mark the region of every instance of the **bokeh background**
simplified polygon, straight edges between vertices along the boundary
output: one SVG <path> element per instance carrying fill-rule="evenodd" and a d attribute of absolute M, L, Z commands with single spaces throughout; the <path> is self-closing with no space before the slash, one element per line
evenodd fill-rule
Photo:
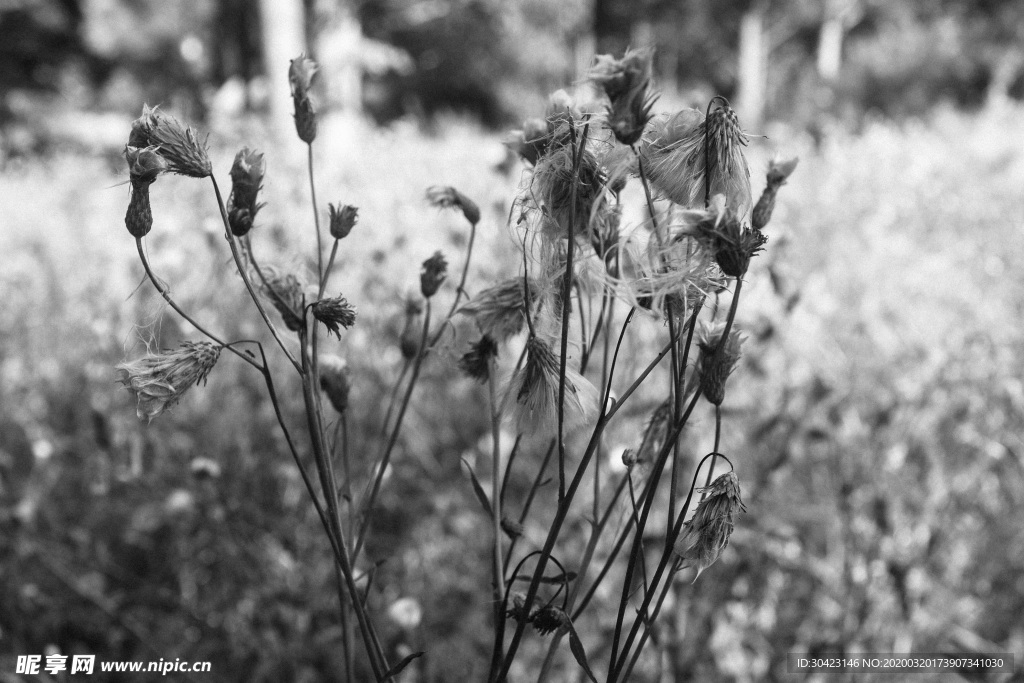
<path fill-rule="evenodd" d="M 524 168 L 501 144 L 505 131 L 542 112 L 552 89 L 594 97 L 581 78 L 594 54 L 653 45 L 660 112 L 704 104 L 715 93 L 731 98 L 752 138 L 748 154 L 756 197 L 769 157 L 800 156 L 800 166 L 780 195 L 767 252 L 753 263 L 739 320 L 749 337 L 727 404 L 724 446 L 737 464 L 748 510 L 721 560 L 695 584 L 675 591 L 657 646 L 635 680 L 787 680 L 786 652 L 1006 652 L 1024 661 L 1024 269 L 1024 5 L 1017 0 L 564 0 L 1 0 L 0 22 L 0 681 L 13 683 L 16 654 L 92 653 L 104 660 L 211 660 L 205 681 L 340 681 L 339 637 L 329 551 L 255 373 L 226 355 L 206 385 L 152 424 L 137 421 L 132 396 L 115 383 L 114 365 L 153 345 L 195 338 L 148 287 L 122 220 L 129 196 L 121 149 L 143 103 L 158 104 L 209 133 L 214 169 L 223 184 L 236 149 L 255 145 L 267 154 L 266 202 L 255 240 L 258 252 L 299 269 L 308 266 L 313 237 L 302 146 L 292 133 L 286 62 L 305 49 L 323 65 L 314 93 L 322 111 L 316 166 L 321 200 L 360 206 L 360 222 L 339 255 L 336 285 L 360 310 L 360 323 L 333 349 L 352 369 L 352 439 L 369 446 L 379 441 L 381 407 L 400 370 L 404 296 L 416 288 L 419 263 L 439 248 L 460 264 L 468 233 L 460 216 L 431 209 L 422 196 L 429 185 L 453 184 L 484 210 L 470 289 L 516 270 L 515 248 L 506 223 Z M 410 680 L 482 680 L 489 652 L 488 530 L 460 461 L 463 457 L 487 478 L 488 429 L 481 389 L 457 373 L 455 342 L 429 361 L 388 479 L 368 554 L 378 562 L 373 603 L 390 652 L 426 649 Z M 264 335 L 224 249 L 214 197 L 205 183 L 166 176 L 153 187 L 155 227 L 147 241 L 154 267 L 189 309 L 233 338 Z M 277 358 L 285 412 L 299 426 L 302 399 Z M 597 662 L 608 647 L 606 626 L 599 617 L 580 626 Z M 611 437 L 609 465 L 637 439 L 627 423 Z M 576 680 L 580 674 L 566 651 L 555 679 Z M 523 653 L 526 669 L 544 653 L 539 644 Z M 966 680 L 1024 680 L 981 672 Z M 640 333 L 659 334 L 659 322 L 644 320 Z M 526 530 L 528 543 L 544 538 L 539 524 Z"/>

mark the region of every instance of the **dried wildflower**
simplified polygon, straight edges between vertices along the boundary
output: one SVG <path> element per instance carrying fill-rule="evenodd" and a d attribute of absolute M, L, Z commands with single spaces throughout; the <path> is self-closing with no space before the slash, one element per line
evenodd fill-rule
<path fill-rule="evenodd" d="M 528 163 L 534 166 L 547 150 L 548 140 L 548 130 L 546 121 L 539 118 L 531 118 L 524 121 L 522 130 L 511 131 L 509 138 L 504 144 Z"/>
<path fill-rule="evenodd" d="M 520 623 L 525 622 L 529 622 L 530 616 L 525 601 L 525 595 L 521 593 L 515 593 L 512 597 L 512 606 L 506 612 L 506 616 Z"/>
<path fill-rule="evenodd" d="M 673 407 L 671 399 L 666 399 L 653 412 L 647 424 L 638 450 L 636 454 L 636 462 L 649 465 L 654 462 L 656 456 L 664 445 L 671 426 Z"/>
<path fill-rule="evenodd" d="M 644 245 L 632 240 L 626 241 L 620 248 L 620 268 L 627 277 L 611 281 L 612 285 L 624 290 L 624 295 L 631 303 L 649 311 L 656 316 L 662 316 L 670 310 L 676 314 L 685 314 L 685 309 L 690 311 L 700 298 L 723 284 L 724 280 L 707 252 L 695 248 L 687 233 L 680 232 L 665 240 L 651 239 Z"/>
<path fill-rule="evenodd" d="M 319 68 L 315 61 L 307 57 L 302 53 L 295 59 L 291 60 L 289 71 L 289 79 L 294 107 L 294 115 L 297 133 L 300 139 L 308 144 L 315 140 L 317 132 L 317 122 L 315 108 L 309 95 L 309 91 L 312 80 Z"/>
<path fill-rule="evenodd" d="M 692 235 L 712 254 L 724 274 L 733 277 L 742 277 L 748 268 L 750 259 L 761 250 L 768 239 L 761 231 L 741 224 L 736 212 L 726 205 L 726 199 L 721 195 L 715 195 L 708 210 L 689 212 L 683 216 L 687 226 L 686 234 Z"/>
<path fill-rule="evenodd" d="M 605 177 L 594 155 L 586 149 L 580 156 L 579 169 L 574 169 L 574 152 L 571 146 L 562 145 L 553 149 L 537 163 L 532 180 L 534 193 L 540 201 L 544 217 L 551 219 L 544 222 L 544 231 L 554 238 L 564 239 L 572 235 L 585 234 L 591 223 L 592 212 L 602 199 Z M 575 191 L 575 205 L 572 199 Z"/>
<path fill-rule="evenodd" d="M 447 262 L 442 253 L 438 251 L 431 257 L 423 262 L 420 276 L 421 288 L 421 292 L 425 298 L 431 298 L 438 290 L 446 278 Z"/>
<path fill-rule="evenodd" d="M 340 327 L 347 329 L 355 323 L 356 317 L 356 309 L 343 297 L 320 299 L 311 306 L 311 310 L 315 318 L 340 339 Z"/>
<path fill-rule="evenodd" d="M 265 163 L 263 154 L 245 147 L 237 153 L 230 172 L 232 187 L 228 202 L 228 211 L 229 223 L 232 233 L 237 236 L 243 236 L 251 230 L 257 213 L 264 205 L 257 202 L 265 171 Z"/>
<path fill-rule="evenodd" d="M 605 201 L 601 201 L 598 209 L 594 212 L 593 221 L 590 232 L 590 243 L 596 254 L 609 266 L 614 258 L 619 240 L 619 231 L 622 213 L 622 205 L 613 205 Z"/>
<path fill-rule="evenodd" d="M 748 167 L 742 152 L 748 137 L 739 127 L 735 112 L 727 106 L 714 110 L 706 120 L 702 113 L 693 109 L 685 109 L 667 118 L 655 119 L 651 133 L 644 141 L 640 149 L 644 170 L 653 185 L 672 201 L 683 206 L 694 208 L 703 206 L 707 195 L 723 194 L 727 199 L 727 204 L 738 215 L 745 215 L 750 208 L 751 196 Z"/>
<path fill-rule="evenodd" d="M 272 266 L 266 266 L 262 269 L 265 280 L 261 287 L 263 291 L 278 311 L 288 329 L 294 332 L 298 332 L 304 330 L 304 323 L 302 313 L 304 306 L 304 298 L 301 284 L 297 277 L 292 274 L 283 272 Z"/>
<path fill-rule="evenodd" d="M 479 382 L 486 382 L 490 376 L 490 361 L 497 356 L 498 350 L 496 342 L 491 336 L 484 334 L 481 339 L 472 345 L 471 350 L 462 356 L 459 362 L 459 367 L 471 377 Z"/>
<path fill-rule="evenodd" d="M 737 511 L 746 511 L 740 496 L 740 486 L 734 472 L 730 472 L 717 478 L 706 490 L 706 496 L 698 505 L 693 517 L 685 524 L 685 529 L 676 542 L 674 548 L 680 559 L 692 566 L 696 565 L 697 571 L 693 581 L 709 566 L 715 562 L 727 546 L 734 527 L 734 517 Z"/>
<path fill-rule="evenodd" d="M 400 349 L 404 358 L 408 360 L 416 357 L 419 351 L 421 334 L 416 323 L 420 314 L 422 313 L 422 308 L 420 302 L 415 298 L 411 296 L 407 298 L 405 305 L 405 319 L 403 329 L 400 335 Z"/>
<path fill-rule="evenodd" d="M 195 342 L 182 342 L 176 350 L 149 354 L 135 361 L 118 364 L 116 368 L 120 375 L 118 379 L 125 387 L 136 394 L 138 402 L 137 413 L 139 418 L 152 419 L 178 402 L 188 389 L 204 380 L 217 362 L 221 347 L 205 341 Z"/>
<path fill-rule="evenodd" d="M 474 298 L 458 309 L 458 313 L 465 315 L 472 316 L 481 332 L 491 337 L 497 342 L 503 342 L 520 332 L 524 325 L 527 307 L 535 302 L 540 292 L 537 282 L 530 277 L 525 283 L 522 277 L 514 277 L 506 280 L 477 294 Z M 524 295 L 528 286 L 529 290 L 528 297 Z"/>
<path fill-rule="evenodd" d="M 610 101 L 608 112 L 608 123 L 617 140 L 625 145 L 632 145 L 640 139 L 651 116 L 650 112 L 656 97 L 649 89 L 653 69 L 652 65 L 653 51 L 646 50 L 628 50 L 619 61 L 608 55 L 598 55 L 589 75 L 590 80 L 603 87 Z"/>
<path fill-rule="evenodd" d="M 432 186 L 426 190 L 426 198 L 431 204 L 440 208 L 459 208 L 468 222 L 475 226 L 481 218 L 479 207 L 473 201 L 453 187 L 447 186 Z"/>
<path fill-rule="evenodd" d="M 173 117 L 155 108 L 144 105 L 141 117 L 133 122 L 128 145 L 139 148 L 155 147 L 166 161 L 170 172 L 197 178 L 204 178 L 211 175 L 212 168 L 205 141 L 200 142 L 196 133 L 191 127 L 183 125 Z"/>
<path fill-rule="evenodd" d="M 794 158 L 785 161 L 771 160 L 767 173 L 767 183 L 765 188 L 753 210 L 751 218 L 751 225 L 756 230 L 762 230 L 769 222 L 773 212 L 778 189 L 783 185 L 796 167 L 798 159 Z"/>
<path fill-rule="evenodd" d="M 130 201 L 125 218 L 125 223 L 129 232 L 133 237 L 142 238 L 152 229 L 153 219 L 149 194 L 149 187 L 151 183 L 134 179 L 130 181 L 131 187 Z"/>
<path fill-rule="evenodd" d="M 701 390 L 707 400 L 717 406 L 724 401 L 726 381 L 740 359 L 743 340 L 735 327 L 731 330 L 728 338 L 723 344 L 722 337 L 725 331 L 725 323 L 720 323 L 713 326 L 703 325 L 696 340 L 701 353 L 698 362 L 698 371 Z"/>
<path fill-rule="evenodd" d="M 531 623 L 538 634 L 545 636 L 560 629 L 568 627 L 569 621 L 568 617 L 562 609 L 552 606 L 548 606 L 540 609 L 532 616 Z"/>
<path fill-rule="evenodd" d="M 344 414 L 347 410 L 349 399 L 350 385 L 347 366 L 344 360 L 334 355 L 326 355 L 320 357 L 318 362 L 320 379 L 320 388 L 327 396 L 331 404 L 339 414 Z"/>
<path fill-rule="evenodd" d="M 559 360 L 546 343 L 535 336 L 530 336 L 526 346 L 527 355 L 525 365 L 512 377 L 509 394 L 513 401 L 511 408 L 512 417 L 520 431 L 525 432 L 533 430 L 550 431 L 557 426 L 559 391 Z M 599 402 L 598 392 L 591 382 L 567 364 L 565 380 L 565 406 L 564 413 L 565 425 L 571 429 L 589 420 L 596 414 Z"/>
<path fill-rule="evenodd" d="M 524 529 L 523 525 L 506 514 L 503 514 L 500 523 L 502 530 L 508 535 L 510 539 L 514 540 L 519 537 L 522 536 Z"/>
<path fill-rule="evenodd" d="M 333 204 L 329 204 L 329 222 L 331 235 L 336 239 L 342 239 L 348 236 L 358 220 L 358 208 L 350 205 L 340 205 L 337 207 Z"/>
<path fill-rule="evenodd" d="M 160 155 L 158 147 L 146 147 L 142 148 L 125 146 L 124 153 L 128 166 L 130 180 L 148 183 L 154 182 L 160 174 L 168 170 L 168 162 Z"/>

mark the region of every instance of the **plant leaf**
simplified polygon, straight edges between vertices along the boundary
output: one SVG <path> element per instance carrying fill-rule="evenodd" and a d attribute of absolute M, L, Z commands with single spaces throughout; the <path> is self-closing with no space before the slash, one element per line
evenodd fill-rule
<path fill-rule="evenodd" d="M 588 677 L 594 683 L 598 683 L 589 665 L 584 647 L 580 639 L 572 622 L 570 620 L 569 625 L 569 642 L 571 651 L 577 662 L 581 666 Z"/>
<path fill-rule="evenodd" d="M 488 498 L 484 490 L 476 476 L 472 468 L 466 460 L 462 457 L 462 461 L 469 473 L 474 491 L 484 510 L 489 517 L 493 517 L 493 512 Z"/>
<path fill-rule="evenodd" d="M 411 653 L 398 662 L 381 677 L 380 681 L 385 681 L 399 674 L 409 663 L 426 653 L 421 651 Z"/>

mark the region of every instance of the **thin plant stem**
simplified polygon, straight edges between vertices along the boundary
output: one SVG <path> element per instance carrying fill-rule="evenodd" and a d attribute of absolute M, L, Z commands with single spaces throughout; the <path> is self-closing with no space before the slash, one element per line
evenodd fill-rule
<path fill-rule="evenodd" d="M 432 348 L 437 344 L 445 329 L 455 312 L 465 291 L 465 285 L 467 277 L 474 246 L 477 224 L 470 221 L 471 228 L 468 242 L 467 251 L 455 297 L 449 310 L 439 326 L 437 331 L 428 344 L 428 348 Z"/>
<path fill-rule="evenodd" d="M 501 601 L 504 590 L 502 551 L 502 534 L 501 523 L 502 515 L 501 486 L 500 411 L 497 402 L 494 376 L 495 372 L 494 358 L 489 358 L 488 363 L 488 388 L 492 437 L 492 484 L 491 497 L 493 544 L 492 567 L 493 575 L 492 580 L 496 610 Z M 495 614 L 495 623 L 504 618 L 497 610 Z"/>
<path fill-rule="evenodd" d="M 320 279 L 317 298 L 319 299 L 323 298 L 332 270 L 338 249 L 340 240 L 336 238 L 333 243 L 327 266 L 326 267 Z"/>
<path fill-rule="evenodd" d="M 512 446 L 507 463 L 505 465 L 501 486 L 499 493 L 499 499 L 504 505 L 505 494 L 512 470 L 522 439 L 522 433 L 517 434 Z M 500 412 L 500 404 L 499 409 Z"/>
<path fill-rule="evenodd" d="M 311 199 L 317 243 L 318 283 L 324 283 L 325 273 L 323 265 L 323 256 L 321 228 L 316 196 L 314 174 L 313 148 L 312 143 L 307 143 L 307 167 L 309 179 Z"/>

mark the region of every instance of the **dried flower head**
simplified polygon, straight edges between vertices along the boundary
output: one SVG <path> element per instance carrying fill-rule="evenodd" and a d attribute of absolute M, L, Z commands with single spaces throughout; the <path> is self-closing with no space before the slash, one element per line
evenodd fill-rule
<path fill-rule="evenodd" d="M 722 337 L 725 331 L 725 322 L 711 326 L 703 325 L 699 333 L 697 341 L 700 352 L 698 363 L 698 369 L 701 390 L 708 401 L 717 406 L 724 401 L 726 382 L 741 357 L 741 348 L 743 340 L 734 326 L 730 331 L 728 339 L 723 342 Z"/>
<path fill-rule="evenodd" d="M 154 182 L 160 174 L 168 170 L 168 162 L 160 155 L 158 147 L 146 147 L 142 148 L 125 146 L 124 153 L 128 166 L 130 180 L 148 183 Z"/>
<path fill-rule="evenodd" d="M 514 277 L 506 280 L 481 292 L 468 302 L 458 309 L 458 313 L 473 317 L 481 332 L 491 337 L 497 342 L 504 342 L 521 331 L 524 325 L 527 307 L 533 305 L 539 294 L 538 282 L 531 278 L 524 283 L 524 278 Z M 524 294 L 529 287 L 528 297 Z"/>
<path fill-rule="evenodd" d="M 510 132 L 509 137 L 504 144 L 524 160 L 532 165 L 536 165 L 537 161 L 546 153 L 548 138 L 547 122 L 539 118 L 531 118 L 524 121 L 522 130 L 514 130 Z"/>
<path fill-rule="evenodd" d="M 551 606 L 547 606 L 539 609 L 532 615 L 531 622 L 534 628 L 540 636 L 545 636 L 563 628 L 568 628 L 569 622 L 569 618 L 563 610 L 557 607 Z"/>
<path fill-rule="evenodd" d="M 310 97 L 309 92 L 312 80 L 319 68 L 315 61 L 307 57 L 302 53 L 295 59 L 291 60 L 289 71 L 289 80 L 293 99 L 295 124 L 298 135 L 301 140 L 309 144 L 315 140 L 317 132 L 317 121 L 315 108 Z"/>
<path fill-rule="evenodd" d="M 347 365 L 343 359 L 334 355 L 323 355 L 318 360 L 321 390 L 326 394 L 331 404 L 339 414 L 343 414 L 348 409 L 350 386 Z"/>
<path fill-rule="evenodd" d="M 609 98 L 608 123 L 617 140 L 626 145 L 632 145 L 640 139 L 651 116 L 650 112 L 657 96 L 650 92 L 652 73 L 653 51 L 648 49 L 638 50 L 628 50 L 622 58 L 617 60 L 609 55 L 598 55 L 589 75 L 590 80 L 602 87 Z"/>
<path fill-rule="evenodd" d="M 470 350 L 462 356 L 459 362 L 459 366 L 467 375 L 480 382 L 487 382 L 490 376 L 490 368 L 491 360 L 497 356 L 498 352 L 497 344 L 491 336 L 484 334 L 480 339 L 472 345 Z"/>
<path fill-rule="evenodd" d="M 173 117 L 155 108 L 144 105 L 142 115 L 133 122 L 128 144 L 131 147 L 144 148 L 155 147 L 166 161 L 169 172 L 197 178 L 204 178 L 211 175 L 212 168 L 205 141 L 200 141 L 192 128 L 182 124 Z"/>
<path fill-rule="evenodd" d="M 740 486 L 734 471 L 716 478 L 706 490 L 706 496 L 698 505 L 694 515 L 686 524 L 683 532 L 676 541 L 674 548 L 680 560 L 698 568 L 694 580 L 709 566 L 715 562 L 727 546 L 734 527 L 734 517 L 737 511 L 746 511 L 740 496 Z"/>
<path fill-rule="evenodd" d="M 735 211 L 726 205 L 726 198 L 721 195 L 715 195 L 707 211 L 696 211 L 684 213 L 685 233 L 694 236 L 707 251 L 712 254 L 724 274 L 733 277 L 742 277 L 747 270 L 751 258 L 762 250 L 768 238 L 760 230 L 742 225 Z"/>
<path fill-rule="evenodd" d="M 509 396 L 512 401 L 511 415 L 520 432 L 538 431 L 549 432 L 557 427 L 559 392 L 559 360 L 545 341 L 531 335 L 526 344 L 526 360 L 524 366 L 510 380 Z M 565 380 L 565 401 L 564 418 L 566 428 L 572 429 L 585 423 L 596 415 L 599 403 L 598 392 L 591 382 L 567 364 Z"/>
<path fill-rule="evenodd" d="M 257 213 L 265 204 L 257 202 L 265 171 L 265 163 L 263 154 L 245 147 L 237 153 L 230 172 L 232 187 L 228 202 L 228 211 L 229 223 L 232 233 L 237 236 L 243 236 L 251 230 Z"/>
<path fill-rule="evenodd" d="M 348 236 L 358 220 L 358 208 L 350 205 L 340 205 L 336 207 L 334 204 L 329 204 L 329 222 L 331 235 L 336 239 L 342 239 Z"/>
<path fill-rule="evenodd" d="M 415 358 L 419 351 L 421 334 L 416 323 L 422 312 L 422 305 L 418 299 L 410 295 L 405 302 L 404 313 L 405 319 L 399 342 L 402 355 L 407 360 Z"/>
<path fill-rule="evenodd" d="M 515 593 L 512 597 L 512 604 L 506 612 L 506 616 L 520 623 L 529 622 L 530 618 L 529 612 L 526 606 L 526 596 L 521 593 Z"/>
<path fill-rule="evenodd" d="M 340 327 L 347 329 L 355 323 L 356 317 L 356 308 L 343 297 L 320 299 L 311 306 L 311 310 L 315 318 L 327 327 L 328 331 L 334 334 L 340 339 Z"/>
<path fill-rule="evenodd" d="M 303 315 L 304 299 L 302 285 L 296 276 L 290 273 L 286 273 L 273 266 L 264 266 L 262 270 L 265 281 L 261 285 L 261 290 L 278 311 L 287 328 L 295 333 L 304 329 Z"/>
<path fill-rule="evenodd" d="M 644 431 L 640 446 L 637 451 L 635 457 L 636 462 L 646 465 L 653 463 L 664 444 L 670 433 L 673 407 L 670 397 L 661 403 L 652 414 Z"/>
<path fill-rule="evenodd" d="M 442 253 L 439 251 L 423 262 L 420 276 L 421 288 L 421 292 L 425 298 L 431 298 L 438 290 L 446 278 L 447 266 L 447 262 Z"/>
<path fill-rule="evenodd" d="M 178 402 L 188 389 L 204 380 L 217 362 L 221 347 L 205 341 L 195 342 L 182 342 L 176 350 L 149 354 L 137 360 L 116 365 L 119 372 L 119 381 L 137 396 L 138 404 L 137 411 L 138 417 L 152 419 Z"/>
<path fill-rule="evenodd" d="M 594 155 L 587 149 L 580 156 L 578 172 L 574 172 L 574 153 L 571 146 L 561 145 L 552 149 L 537 163 L 532 180 L 533 193 L 539 199 L 544 218 L 543 229 L 554 239 L 564 239 L 572 235 L 585 234 L 591 223 L 592 213 L 602 200 L 605 180 L 603 173 Z"/>
<path fill-rule="evenodd" d="M 668 240 L 649 239 L 645 245 L 634 240 L 626 240 L 619 249 L 620 258 L 619 263 L 624 277 L 612 280 L 611 284 L 619 289 L 627 300 L 659 317 L 671 309 L 673 313 L 685 315 L 685 309 L 691 310 L 700 298 L 724 284 L 724 279 L 712 260 L 712 255 L 700 249 L 695 249 L 689 234 L 676 231 Z"/>
<path fill-rule="evenodd" d="M 152 229 L 153 221 L 149 192 L 150 182 L 132 179 L 130 182 L 131 188 L 129 205 L 125 217 L 125 223 L 129 232 L 133 237 L 142 238 Z"/>
<path fill-rule="evenodd" d="M 447 186 L 432 186 L 426 190 L 427 200 L 433 205 L 441 208 L 460 209 L 467 221 L 473 225 L 477 224 L 482 216 L 477 204 L 453 187 Z"/>
<path fill-rule="evenodd" d="M 739 127 L 735 112 L 726 105 L 712 112 L 706 119 L 701 112 L 693 109 L 685 109 L 671 116 L 654 120 L 650 135 L 645 138 L 640 150 L 644 170 L 653 185 L 672 201 L 683 206 L 693 208 L 702 207 L 707 196 L 722 194 L 727 198 L 727 204 L 738 215 L 745 215 L 751 204 L 749 170 L 742 151 L 748 137 Z"/>
<path fill-rule="evenodd" d="M 752 212 L 751 225 L 756 230 L 762 230 L 770 220 L 774 209 L 776 197 L 779 188 L 786 183 L 787 179 L 795 169 L 798 159 L 794 158 L 785 161 L 773 160 L 769 163 L 766 186 Z"/>

